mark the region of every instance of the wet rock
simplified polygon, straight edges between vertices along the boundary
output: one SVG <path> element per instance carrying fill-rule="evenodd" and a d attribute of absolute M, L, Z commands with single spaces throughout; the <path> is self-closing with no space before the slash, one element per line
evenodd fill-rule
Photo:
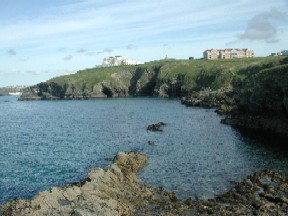
<path fill-rule="evenodd" d="M 190 197 L 184 201 L 184 204 L 190 206 L 192 205 L 192 198 Z"/>
<path fill-rule="evenodd" d="M 50 190 L 41 192 L 31 200 L 17 200 L 7 203 L 0 207 L 3 215 L 26 215 L 90 215 L 116 215 L 131 214 L 134 205 L 139 201 L 141 204 L 140 197 L 142 196 L 144 202 L 151 193 L 148 187 L 146 187 L 140 183 L 136 175 L 139 170 L 145 166 L 148 157 L 135 152 L 126 153 L 122 152 L 117 155 L 110 166 L 104 170 L 100 168 L 94 169 L 89 172 L 88 177 L 90 180 L 80 184 L 71 184 L 60 187 L 54 187 Z M 75 209 L 75 205 L 80 208 Z"/>
<path fill-rule="evenodd" d="M 193 200 L 190 198 L 183 202 L 179 200 L 176 194 L 167 192 L 162 187 L 156 188 L 141 183 L 136 174 L 147 162 L 147 157 L 135 152 L 126 153 L 121 151 L 114 159 L 112 164 L 105 169 L 97 168 L 90 171 L 86 179 L 91 179 L 80 184 L 70 184 L 63 187 L 54 187 L 50 190 L 41 192 L 31 200 L 15 200 L 0 206 L 0 211 L 3 216 L 10 215 L 8 216 L 18 215 L 22 216 L 31 215 L 71 215 L 75 216 L 98 215 L 158 215 L 287 215 L 288 209 L 287 195 L 288 193 L 288 178 L 285 176 L 270 170 L 265 170 L 261 172 L 255 173 L 245 178 L 242 182 L 236 183 L 232 189 L 225 193 L 207 201 L 201 200 Z M 274 189 L 267 191 L 263 189 L 267 185 Z"/>
<path fill-rule="evenodd" d="M 165 123 L 163 122 L 159 122 L 155 124 L 148 125 L 147 130 L 152 131 L 163 131 L 162 128 L 163 125 L 164 127 Z"/>
<path fill-rule="evenodd" d="M 148 144 L 151 145 L 155 145 L 155 142 L 153 141 L 148 141 Z"/>
<path fill-rule="evenodd" d="M 171 193 L 169 196 L 170 201 L 174 203 L 178 202 L 178 199 L 175 193 Z"/>

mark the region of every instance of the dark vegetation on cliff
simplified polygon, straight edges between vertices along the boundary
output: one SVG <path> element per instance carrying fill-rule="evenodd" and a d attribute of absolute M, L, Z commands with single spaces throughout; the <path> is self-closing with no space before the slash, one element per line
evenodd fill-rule
<path fill-rule="evenodd" d="M 260 132 L 261 136 L 263 136 L 263 131 L 272 132 L 285 137 L 283 139 L 287 140 L 288 136 L 288 61 L 288 57 L 279 59 L 279 62 L 275 61 L 271 61 L 258 65 L 250 65 L 239 71 L 239 77 L 232 82 L 234 95 L 233 98 L 235 102 L 234 104 L 235 108 L 230 111 L 230 115 L 222 122 L 241 128 L 254 130 L 254 132 Z"/>

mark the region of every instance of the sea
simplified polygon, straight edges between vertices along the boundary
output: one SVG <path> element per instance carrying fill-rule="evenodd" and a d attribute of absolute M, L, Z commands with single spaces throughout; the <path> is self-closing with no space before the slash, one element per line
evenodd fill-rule
<path fill-rule="evenodd" d="M 183 200 L 189 197 L 203 199 L 209 199 L 230 189 L 235 181 L 240 181 L 246 176 L 254 172 L 269 168 L 287 174 L 288 170 L 288 156 L 287 151 L 263 143 L 257 139 L 247 137 L 231 127 L 220 123 L 223 116 L 217 114 L 214 109 L 187 107 L 176 99 L 142 98 L 128 98 L 62 101 L 18 101 L 18 96 L 1 96 L 0 102 L 0 204 L 16 199 L 30 199 L 41 191 L 49 189 L 54 186 L 60 186 L 85 179 L 89 170 L 98 167 L 104 168 L 110 164 L 112 159 L 118 152 L 131 151 L 137 151 L 148 156 L 149 160 L 147 166 L 138 173 L 142 182 L 174 192 Z M 147 131 L 147 126 L 160 121 L 166 123 L 162 132 L 155 132 Z M 151 141 L 155 144 L 150 146 L 147 141 Z"/>

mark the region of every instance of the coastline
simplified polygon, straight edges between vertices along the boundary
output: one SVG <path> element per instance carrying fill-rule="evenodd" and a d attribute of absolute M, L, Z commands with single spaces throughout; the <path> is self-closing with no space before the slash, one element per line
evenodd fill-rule
<path fill-rule="evenodd" d="M 41 192 L 30 201 L 26 200 L 16 200 L 5 204 L 1 207 L 3 215 L 93 215 L 97 214 L 106 215 L 197 215 L 209 214 L 223 215 L 265 215 L 269 214 L 288 215 L 288 184 L 287 177 L 273 171 L 267 170 L 247 176 L 242 182 L 236 183 L 232 189 L 225 193 L 207 201 L 188 199 L 182 203 L 175 194 L 166 192 L 161 188 L 156 188 L 142 184 L 136 174 L 146 163 L 148 157 L 135 153 L 121 153 L 113 160 L 113 164 L 104 170 L 96 169 L 91 171 L 85 181 L 61 187 L 54 187 L 49 191 Z M 217 113 L 226 115 L 222 123 L 238 128 L 250 130 L 258 130 L 273 137 L 272 145 L 277 145 L 275 138 L 279 135 L 288 141 L 288 123 L 287 114 L 288 110 L 287 73 L 287 63 L 276 67 L 267 68 L 253 68 L 254 66 L 247 67 L 247 73 L 253 72 L 243 80 L 234 77 L 230 82 L 231 86 L 215 90 L 207 89 L 187 92 L 182 95 L 181 102 L 188 106 L 213 107 L 217 108 Z M 91 90 L 76 92 L 73 85 L 64 87 L 55 83 L 45 84 L 40 84 L 27 92 L 24 92 L 20 100 L 79 100 L 96 98 L 141 96 L 140 92 L 146 92 L 133 82 L 131 87 L 112 87 L 102 83 Z M 154 80 L 149 80 L 149 96 L 157 91 L 159 97 L 178 96 L 181 78 L 174 80 L 168 80 L 156 84 Z M 119 157 L 125 161 L 118 163 Z M 51 86 L 56 89 L 47 91 Z M 138 168 L 134 169 L 135 162 Z M 140 71 L 141 75 L 147 73 Z"/>
<path fill-rule="evenodd" d="M 120 152 L 114 158 L 112 164 L 105 169 L 97 168 L 91 170 L 84 181 L 75 183 L 68 184 L 62 187 L 53 187 L 49 190 L 40 192 L 31 200 L 14 200 L 0 206 L 0 213 L 4 216 L 9 215 L 78 215 L 149 215 L 205 215 L 209 214 L 220 215 L 265 215 L 270 214 L 287 215 L 288 211 L 288 177 L 269 170 L 265 170 L 248 176 L 241 182 L 235 183 L 232 189 L 227 192 L 206 201 L 188 199 L 184 201 L 179 200 L 175 193 L 166 192 L 163 188 L 158 188 L 143 184 L 136 174 L 147 164 L 148 157 L 136 152 Z"/>
<path fill-rule="evenodd" d="M 224 61 L 220 60 L 214 61 L 189 61 L 157 62 L 135 67 L 118 67 L 106 69 L 89 69 L 67 76 L 57 77 L 48 81 L 24 89 L 22 94 L 19 100 L 84 100 L 102 98 L 133 97 L 145 96 L 162 97 L 179 97 L 183 103 L 189 106 L 212 107 L 216 108 L 218 113 L 228 115 L 222 122 L 238 128 L 262 130 L 266 133 L 271 133 L 272 136 L 279 135 L 284 137 L 288 141 L 288 78 L 287 74 L 288 68 L 288 58 L 284 57 L 278 58 L 265 58 Z M 94 77 L 98 77 L 95 81 L 91 82 Z"/>

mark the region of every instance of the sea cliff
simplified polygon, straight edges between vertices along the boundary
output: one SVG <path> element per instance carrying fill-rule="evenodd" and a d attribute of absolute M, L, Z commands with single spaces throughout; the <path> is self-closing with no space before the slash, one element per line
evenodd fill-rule
<path fill-rule="evenodd" d="M 288 134 L 288 57 L 266 57 L 262 58 L 238 59 L 209 61 L 199 60 L 185 60 L 159 61 L 151 62 L 136 66 L 122 66 L 102 68 L 93 68 L 80 71 L 75 74 L 58 77 L 25 89 L 19 100 L 53 100 L 64 99 L 68 100 L 83 99 L 91 99 L 113 97 L 145 96 L 168 97 L 181 97 L 182 103 L 190 106 L 215 107 L 218 113 L 228 115 L 222 122 L 236 127 L 261 131 L 267 131 L 282 136 L 286 139 Z"/>
<path fill-rule="evenodd" d="M 182 103 L 191 106 L 216 107 L 219 114 L 227 114 L 226 118 L 222 120 L 222 123 L 228 124 L 243 129 L 249 129 L 264 134 L 268 132 L 272 134 L 278 135 L 287 140 L 288 136 L 288 69 L 287 58 L 277 62 L 267 62 L 264 64 L 252 64 L 242 69 L 231 79 L 230 88 L 224 88 L 216 90 L 217 91 L 206 90 L 198 92 L 193 92 L 182 98 Z"/>
<path fill-rule="evenodd" d="M 205 88 L 209 88 L 216 90 L 230 85 L 230 81 L 236 71 L 252 62 L 256 61 L 256 59 L 250 59 L 240 60 L 236 59 L 234 60 L 212 61 L 194 60 L 196 61 L 183 60 L 159 61 L 151 62 L 136 66 L 119 66 L 87 69 L 73 74 L 54 78 L 44 83 L 40 83 L 34 86 L 27 88 L 19 100 L 41 99 L 45 100 L 50 99 L 89 99 L 101 97 L 148 96 L 171 97 L 183 96 L 192 91 L 199 91 Z M 257 61 L 264 61 L 261 58 Z"/>

